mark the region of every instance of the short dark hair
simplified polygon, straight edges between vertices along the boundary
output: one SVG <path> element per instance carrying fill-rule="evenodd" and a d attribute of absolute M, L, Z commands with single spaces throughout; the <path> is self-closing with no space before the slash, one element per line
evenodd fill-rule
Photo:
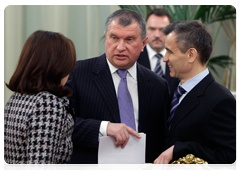
<path fill-rule="evenodd" d="M 187 21 L 178 21 L 170 24 L 163 29 L 163 33 L 167 35 L 172 32 L 176 33 L 177 36 L 176 41 L 177 44 L 182 53 L 184 53 L 190 48 L 195 48 L 199 54 L 200 56 L 200 60 L 202 64 L 206 64 L 208 61 L 211 55 L 213 47 L 212 46 L 212 38 L 210 33 L 204 24 L 203 25 L 200 21 L 194 20 L 191 20 Z"/>
<path fill-rule="evenodd" d="M 167 16 L 169 20 L 170 23 L 172 23 L 172 18 L 168 12 L 166 12 L 168 11 L 162 8 L 156 8 L 154 9 L 148 13 L 146 20 L 147 21 L 150 16 L 150 15 L 154 15 L 162 17 L 163 16 Z"/>
<path fill-rule="evenodd" d="M 10 90 L 24 94 L 36 94 L 42 91 L 48 91 L 55 95 L 60 97 L 65 96 L 71 96 L 71 90 L 63 87 L 61 84 L 61 79 L 67 76 L 72 72 L 76 65 L 76 54 L 74 45 L 72 41 L 61 34 L 56 32 L 44 31 L 38 30 L 30 35 L 26 41 L 24 45 L 15 71 L 10 80 L 9 84 L 5 84 Z"/>
<path fill-rule="evenodd" d="M 110 24 L 114 19 L 118 18 L 118 24 L 119 24 L 125 27 L 133 23 L 133 22 L 137 22 L 139 24 L 140 28 L 140 32 L 142 40 L 146 37 L 146 22 L 144 18 L 138 13 L 132 10 L 128 9 L 120 9 L 111 14 L 107 19 L 105 25 L 105 32 L 107 33 Z"/>

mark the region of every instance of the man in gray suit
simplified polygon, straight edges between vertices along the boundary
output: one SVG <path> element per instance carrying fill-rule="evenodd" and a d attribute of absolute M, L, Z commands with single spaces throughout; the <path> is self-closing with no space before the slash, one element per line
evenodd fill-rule
<path fill-rule="evenodd" d="M 105 54 L 98 57 L 77 62 L 76 69 L 70 74 L 67 86 L 71 88 L 73 92 L 71 98 L 72 103 L 76 113 L 75 128 L 73 134 L 73 142 L 74 146 L 73 153 L 70 163 L 98 163 L 97 154 L 98 156 L 98 146 L 99 136 L 113 136 L 116 140 L 116 146 L 125 147 L 129 138 L 129 133 L 133 134 L 135 137 L 140 138 L 138 132 L 146 133 L 146 162 L 152 162 L 163 149 L 164 140 L 162 136 L 164 129 L 163 115 L 166 101 L 169 95 L 168 82 L 148 69 L 142 66 L 136 62 L 147 41 L 146 32 L 146 25 L 145 21 L 141 15 L 131 10 L 123 9 L 115 12 L 109 16 L 106 22 L 105 39 Z M 122 80 L 126 80 L 131 102 L 127 102 L 126 104 L 132 103 L 130 107 L 123 112 L 133 111 L 126 116 L 132 115 L 132 121 L 128 124 L 130 119 L 123 119 L 122 113 L 126 106 L 122 105 L 121 94 L 119 89 Z M 126 78 L 121 78 L 119 72 L 126 72 Z M 133 124 L 130 129 L 130 124 Z"/>

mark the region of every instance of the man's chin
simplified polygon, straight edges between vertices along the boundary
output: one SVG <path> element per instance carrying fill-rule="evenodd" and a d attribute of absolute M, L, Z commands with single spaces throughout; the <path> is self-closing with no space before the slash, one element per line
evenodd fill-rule
<path fill-rule="evenodd" d="M 161 52 L 164 48 L 164 46 L 160 45 L 162 46 L 156 45 L 151 48 L 155 51 L 157 51 Z"/>
<path fill-rule="evenodd" d="M 170 75 L 172 78 L 176 78 L 175 74 L 174 73 L 170 71 Z"/>

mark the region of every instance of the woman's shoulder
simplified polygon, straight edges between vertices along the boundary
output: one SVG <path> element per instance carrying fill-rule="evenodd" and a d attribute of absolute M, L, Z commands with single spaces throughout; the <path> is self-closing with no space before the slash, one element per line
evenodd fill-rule
<path fill-rule="evenodd" d="M 36 94 L 37 102 L 37 103 L 41 105 L 43 104 L 47 105 L 45 104 L 50 104 L 54 106 L 55 105 L 61 105 L 65 106 L 69 105 L 69 101 L 67 97 L 59 97 L 47 91 L 42 91 Z"/>

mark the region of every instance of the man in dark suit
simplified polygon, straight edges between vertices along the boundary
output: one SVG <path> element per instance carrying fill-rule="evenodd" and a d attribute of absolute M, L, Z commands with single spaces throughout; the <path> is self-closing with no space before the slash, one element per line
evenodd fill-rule
<path fill-rule="evenodd" d="M 142 51 L 138 59 L 138 63 L 139 63 L 157 74 L 159 74 L 168 81 L 171 93 L 172 91 L 173 93 L 179 83 L 179 79 L 177 78 L 172 78 L 170 75 L 169 67 L 167 63 L 163 62 L 163 58 L 166 52 L 164 44 L 165 44 L 165 40 L 166 36 L 162 33 L 162 29 L 168 25 L 172 22 L 172 19 L 168 12 L 164 9 L 158 8 L 160 9 L 153 9 L 148 15 L 146 19 L 147 31 L 147 35 L 148 39 L 145 47 L 143 53 Z M 159 59 L 157 54 L 161 54 Z M 160 68 L 163 71 L 159 71 Z M 161 67 L 158 69 L 156 68 Z"/>
<path fill-rule="evenodd" d="M 192 154 L 212 164 L 214 163 L 219 164 L 234 163 L 236 159 L 236 100 L 228 89 L 216 82 L 211 74 L 206 67 L 212 51 L 212 39 L 210 34 L 204 25 L 198 21 L 180 21 L 168 25 L 163 31 L 167 36 L 165 46 L 167 52 L 163 60 L 167 62 L 170 68 L 170 75 L 181 80 L 179 86 L 167 103 L 167 107 L 165 115 L 166 129 L 166 141 L 165 145 L 166 149 L 153 163 L 168 163 L 172 160 L 176 160 L 189 154 Z"/>
<path fill-rule="evenodd" d="M 106 22 L 105 41 L 105 49 L 106 53 L 98 57 L 77 62 L 76 69 L 70 75 L 67 84 L 73 91 L 71 99 L 76 114 L 75 127 L 73 134 L 73 154 L 69 163 L 98 163 L 98 148 L 99 136 L 113 136 L 116 140 L 116 146 L 124 147 L 127 143 L 130 133 L 140 139 L 138 132 L 142 132 L 146 133 L 146 162 L 153 162 L 159 153 L 163 151 L 164 141 L 161 136 L 164 132 L 164 114 L 165 102 L 169 95 L 168 82 L 136 62 L 139 55 L 146 44 L 146 24 L 142 16 L 135 12 L 130 10 L 122 9 L 115 12 L 109 16 Z M 121 104 L 119 88 L 122 81 L 119 71 L 127 71 L 126 77 L 128 90 L 132 100 L 133 114 L 133 120 L 131 123 L 135 124 L 131 129 L 129 123 L 122 120 L 122 108 L 127 107 Z"/>

